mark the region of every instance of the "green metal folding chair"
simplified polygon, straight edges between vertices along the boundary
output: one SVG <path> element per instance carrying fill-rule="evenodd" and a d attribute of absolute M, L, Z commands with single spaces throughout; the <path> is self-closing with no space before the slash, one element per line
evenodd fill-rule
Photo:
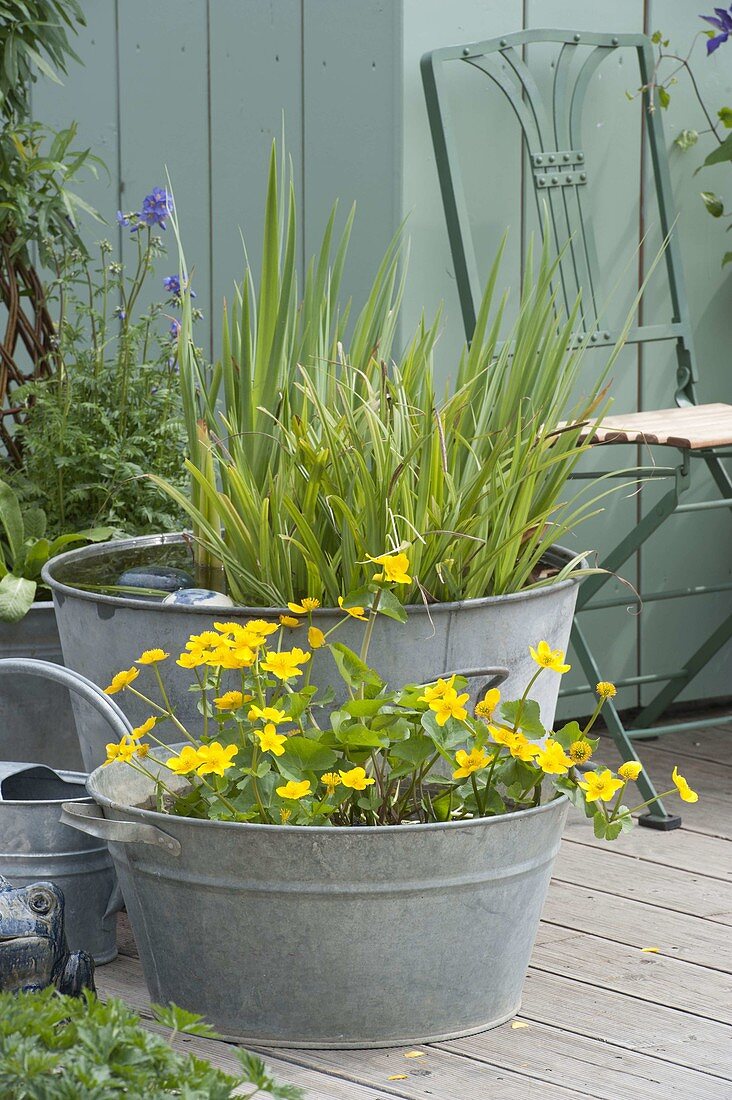
<path fill-rule="evenodd" d="M 504 93 L 520 125 L 537 204 L 547 203 L 552 236 L 560 253 L 561 290 L 567 309 L 582 292 L 581 337 L 598 347 L 615 344 L 616 336 L 599 327 L 597 294 L 601 282 L 586 185 L 591 169 L 581 145 L 581 117 L 591 80 L 602 62 L 622 48 L 637 54 L 641 86 L 652 80 L 654 62 L 652 42 L 644 35 L 579 33 L 537 29 L 518 32 L 504 37 L 431 51 L 421 61 L 425 94 L 465 331 L 470 340 L 482 292 L 448 100 L 448 67 L 466 65 L 483 73 Z M 627 597 L 599 600 L 599 591 L 671 516 L 732 506 L 732 480 L 722 460 L 732 457 L 732 405 L 698 404 L 696 360 L 677 238 L 672 229 L 674 205 L 660 111 L 646 111 L 644 130 L 649 149 L 661 230 L 666 239 L 665 262 L 672 316 L 666 324 L 638 324 L 626 337 L 630 344 L 673 340 L 677 359 L 675 408 L 607 417 L 594 441 L 604 444 L 635 442 L 662 447 L 676 456 L 662 465 L 635 466 L 630 475 L 642 479 L 663 478 L 670 486 L 658 503 L 602 560 L 607 573 L 587 578 L 580 589 L 578 613 L 628 604 Z M 633 742 L 674 730 L 714 725 L 730 720 L 730 716 L 680 723 L 658 723 L 678 695 L 732 636 L 732 612 L 677 671 L 619 679 L 618 686 L 664 684 L 628 726 L 611 700 L 603 712 L 606 724 L 625 760 L 638 759 Z M 551 103 L 546 103 L 523 48 L 540 43 L 556 43 L 558 52 L 551 81 Z M 583 628 L 576 619 L 571 643 L 588 682 L 570 693 L 587 692 L 602 677 Z M 707 465 L 720 497 L 689 503 L 682 501 L 700 461 Z M 732 590 L 731 583 L 639 594 L 644 603 Z M 663 830 L 678 827 L 681 821 L 658 802 L 640 823 Z M 654 798 L 657 792 L 644 769 L 637 782 L 644 799 Z M 614 468 L 604 476 L 627 478 L 630 471 Z"/>

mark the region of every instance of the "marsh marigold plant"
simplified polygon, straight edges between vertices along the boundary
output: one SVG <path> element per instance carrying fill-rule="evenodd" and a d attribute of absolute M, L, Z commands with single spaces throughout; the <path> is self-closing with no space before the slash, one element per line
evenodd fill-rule
<path fill-rule="evenodd" d="M 606 681 L 597 685 L 598 704 L 584 727 L 572 721 L 553 733 L 543 728 L 538 705 L 529 695 L 539 676 L 563 675 L 569 669 L 564 653 L 543 639 L 528 648 L 538 667 L 520 700 L 505 701 L 493 686 L 473 705 L 465 678 L 453 673 L 429 683 L 390 688 L 367 663 L 368 644 L 376 615 L 394 613 L 390 586 L 404 583 L 410 566 L 403 549 L 371 559 L 377 571 L 368 588 L 338 600 L 344 617 L 325 634 L 313 621 L 319 601 L 305 596 L 279 621 L 215 622 L 212 629 L 191 637 L 177 658 L 154 646 L 153 638 L 132 665 L 111 677 L 107 693 L 129 692 L 148 703 L 151 716 L 119 742 L 107 745 L 107 765 L 134 767 L 152 780 L 158 810 L 187 817 L 281 825 L 386 825 L 450 821 L 515 812 L 565 794 L 592 819 L 597 836 L 612 840 L 632 825 L 632 815 L 648 804 L 628 807 L 623 801 L 628 783 L 637 779 L 642 765 L 626 761 L 616 772 L 592 764 L 598 741 L 589 733 L 615 687 Z M 165 663 L 172 660 L 192 674 L 194 691 L 199 693 L 200 726 L 188 731 L 171 708 L 164 680 Z M 340 693 L 320 693 L 310 681 L 313 663 L 330 660 L 341 680 Z M 353 617 L 366 623 L 360 655 L 337 640 L 339 627 Z M 671 792 L 690 802 L 698 797 L 675 768 Z M 155 736 L 165 722 L 176 727 L 180 744 L 170 749 Z M 311 649 L 291 645 L 297 625 L 304 625 Z M 153 745 L 161 747 L 155 759 L 148 756 Z"/>

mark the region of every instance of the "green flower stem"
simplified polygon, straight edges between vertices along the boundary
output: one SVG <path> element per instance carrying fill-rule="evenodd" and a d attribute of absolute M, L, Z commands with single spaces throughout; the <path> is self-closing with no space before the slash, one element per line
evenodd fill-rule
<path fill-rule="evenodd" d="M 251 779 L 252 783 L 252 788 L 263 823 L 272 823 L 266 811 L 262 801 L 256 778 L 255 771 L 260 754 L 259 747 L 255 739 L 252 745 Z"/>
<path fill-rule="evenodd" d="M 379 603 L 381 598 L 381 588 L 376 591 L 370 610 L 370 617 L 364 633 L 360 655 L 361 660 L 365 663 L 367 658 L 375 621 L 377 616 Z M 363 685 L 361 690 L 363 694 Z"/>
<path fill-rule="evenodd" d="M 609 813 L 606 811 L 606 817 L 609 822 L 615 821 L 625 790 L 627 786 L 628 780 L 625 780 L 623 785 L 618 792 L 616 799 Z"/>
<path fill-rule="evenodd" d="M 528 698 L 529 693 L 534 684 L 544 669 L 544 666 L 540 666 L 530 680 L 518 704 L 516 717 L 513 726 L 513 732 L 518 732 L 523 711 L 524 706 Z"/>
<path fill-rule="evenodd" d="M 648 806 L 652 805 L 655 802 L 678 792 L 676 787 L 674 787 L 665 792 L 662 792 L 654 798 L 647 800 L 640 804 L 633 807 L 626 811 L 626 813 L 619 816 L 629 816 Z"/>
<path fill-rule="evenodd" d="M 205 776 L 196 773 L 199 779 L 216 797 L 230 812 L 237 817 L 239 813 L 230 801 L 224 796 L 222 792 L 218 791 L 212 783 L 208 782 Z"/>
<path fill-rule="evenodd" d="M 586 737 L 589 732 L 592 728 L 600 714 L 605 701 L 605 698 L 600 698 L 591 717 L 583 731 L 582 735 Z"/>
<path fill-rule="evenodd" d="M 475 796 L 478 809 L 481 817 L 485 816 L 484 804 L 481 800 L 475 774 L 473 771 L 470 776 L 471 783 Z"/>
<path fill-rule="evenodd" d="M 196 739 L 192 736 L 170 709 L 166 709 L 155 702 L 136 689 L 128 685 L 126 689 L 140 698 L 160 713 L 171 719 L 178 728 L 185 736 L 189 740 L 193 743 L 196 743 Z"/>

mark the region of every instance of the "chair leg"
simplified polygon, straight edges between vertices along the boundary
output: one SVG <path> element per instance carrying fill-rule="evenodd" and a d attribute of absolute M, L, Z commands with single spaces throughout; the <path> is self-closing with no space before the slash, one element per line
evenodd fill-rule
<path fill-rule="evenodd" d="M 630 737 L 612 700 L 608 700 L 603 708 L 603 719 L 624 761 L 635 761 L 641 764 L 642 770 L 636 782 L 638 788 L 644 800 L 657 799 L 657 792 L 636 752 Z M 571 643 L 589 683 L 601 681 L 602 677 L 581 627 L 575 620 L 572 630 Z M 639 818 L 640 825 L 661 830 L 671 830 L 681 827 L 681 817 L 667 813 L 662 802 L 658 799 L 648 811 Z"/>
<path fill-rule="evenodd" d="M 683 679 L 676 679 L 667 684 L 640 713 L 636 720 L 637 726 L 644 728 L 653 724 L 691 681 L 732 636 L 732 613 L 720 625 L 706 640 L 685 664 Z"/>

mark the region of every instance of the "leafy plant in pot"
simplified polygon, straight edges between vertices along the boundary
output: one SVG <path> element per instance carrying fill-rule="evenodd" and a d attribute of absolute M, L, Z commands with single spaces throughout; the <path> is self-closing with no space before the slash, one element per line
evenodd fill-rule
<path fill-rule="evenodd" d="M 339 617 L 338 600 L 359 602 L 371 557 L 409 549 L 411 578 L 382 610 L 371 650 L 375 669 L 405 683 L 416 680 L 426 668 L 466 667 L 478 660 L 510 669 L 508 691 L 521 695 L 531 673 L 523 639 L 539 635 L 566 649 L 583 557 L 555 546 L 600 506 L 599 497 L 571 487 L 570 476 L 587 448 L 581 433 L 607 406 L 604 380 L 618 350 L 611 352 L 602 376 L 577 398 L 584 346 L 573 340 L 577 308 L 559 323 L 552 282 L 556 269 L 546 243 L 536 264 L 529 253 L 516 319 L 504 343 L 498 340 L 508 295 L 497 301 L 501 252 L 490 274 L 473 342 L 463 351 L 453 394 L 437 397 L 431 360 L 440 322 L 421 323 L 401 354 L 391 357 L 404 280 L 399 240 L 392 242 L 349 338 L 338 296 L 351 222 L 334 242 L 335 209 L 299 293 L 296 276 L 297 223 L 291 178 L 278 170 L 273 149 L 265 211 L 264 244 L 259 285 L 248 269 L 231 310 L 224 308 L 221 360 L 209 371 L 191 339 L 192 303 L 184 292 L 178 348 L 191 484 L 188 497 L 162 479 L 153 479 L 191 519 L 195 562 L 203 583 L 226 586 L 235 604 L 227 616 L 277 619 L 299 592 L 319 602 L 318 625 L 325 633 Z M 54 591 L 67 660 L 101 685 L 127 657 L 133 640 L 146 636 L 173 650 L 211 618 L 210 607 L 168 605 L 84 590 L 85 575 L 113 569 L 124 547 L 117 546 L 113 560 L 105 549 L 67 555 L 45 572 Z M 190 717 L 192 703 L 182 674 L 170 687 L 182 718 Z M 538 697 L 545 721 L 553 719 L 557 685 L 539 684 Z M 103 730 L 87 726 L 83 740 L 99 763 Z M 133 700 L 124 703 L 134 721 L 142 715 Z M 182 284 L 191 289 L 185 259 L 181 253 Z M 131 558 L 154 543 L 128 545 Z M 402 642 L 407 607 L 410 645 Z"/>
<path fill-rule="evenodd" d="M 641 766 L 631 761 L 615 772 L 591 764 L 598 743 L 589 733 L 613 684 L 598 684 L 598 705 L 584 728 L 573 722 L 550 735 L 530 694 L 534 684 L 567 671 L 563 653 L 542 642 L 529 649 L 535 673 L 519 701 L 504 701 L 493 687 L 473 707 L 466 677 L 460 673 L 390 688 L 368 662 L 368 646 L 384 595 L 392 589 L 385 568 L 370 581 L 365 605 L 349 607 L 325 636 L 302 603 L 295 626 L 256 620 L 223 623 L 190 638 L 176 662 L 188 671 L 201 715 L 190 730 L 175 715 L 166 688 L 168 652 L 152 648 L 113 677 L 106 694 L 134 693 L 147 709 L 147 720 L 132 730 L 100 692 L 98 705 L 119 738 L 108 743 L 106 761 L 88 781 L 98 812 L 67 803 L 63 820 L 110 842 L 151 995 L 203 1013 L 225 1034 L 260 1044 L 346 1047 L 434 1041 L 496 1026 L 518 1010 L 524 977 L 570 799 L 586 812 L 600 838 L 613 839 L 634 823 L 623 796 Z M 318 662 L 331 682 L 343 681 L 348 701 L 326 712 L 309 673 Z M 338 639 L 344 626 L 359 619 L 364 638 L 359 654 Z M 158 737 L 166 723 L 175 727 L 179 745 L 165 747 Z M 201 928 L 239 928 L 235 937 L 200 936 Z M 690 801 L 698 797 L 675 771 L 673 788 Z M 166 917 L 177 913 L 174 936 Z"/>

